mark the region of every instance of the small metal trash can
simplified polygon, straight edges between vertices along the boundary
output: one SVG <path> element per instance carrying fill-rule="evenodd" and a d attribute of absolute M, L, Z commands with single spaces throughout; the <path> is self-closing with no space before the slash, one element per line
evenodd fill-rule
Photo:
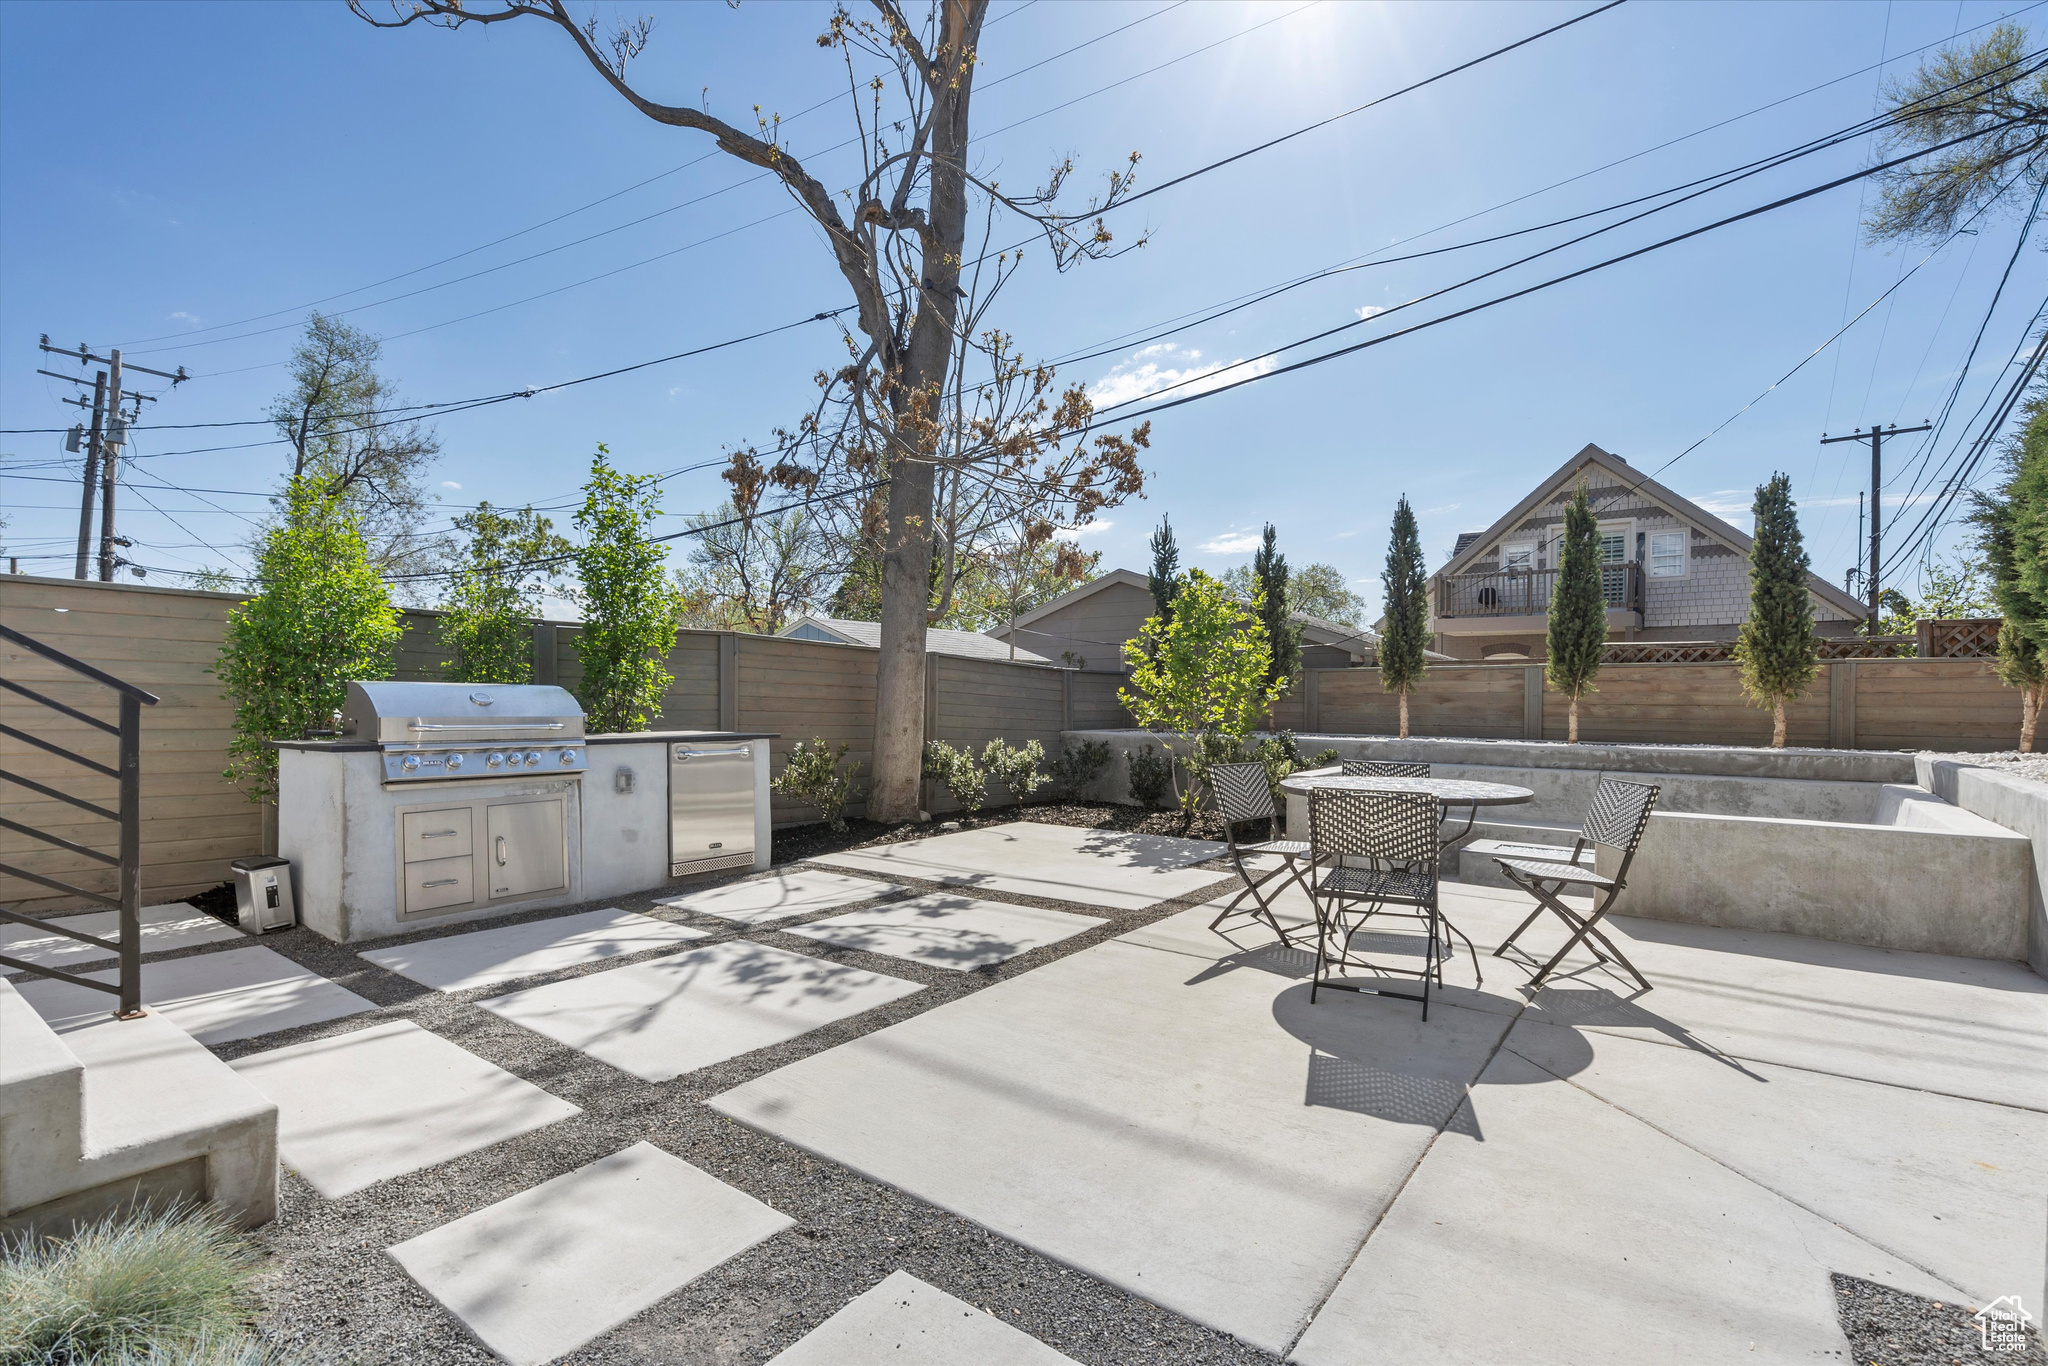
<path fill-rule="evenodd" d="M 271 930 L 289 928 L 297 923 L 289 861 L 275 856 L 232 860 L 230 866 L 235 887 L 239 927 L 248 934 L 259 934 Z"/>

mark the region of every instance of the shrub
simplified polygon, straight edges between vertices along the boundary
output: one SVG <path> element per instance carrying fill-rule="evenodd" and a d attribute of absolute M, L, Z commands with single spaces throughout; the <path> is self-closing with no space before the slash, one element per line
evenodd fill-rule
<path fill-rule="evenodd" d="M 1115 756 L 1109 743 L 1102 741 L 1084 741 L 1080 745 L 1066 749 L 1047 766 L 1056 791 L 1069 797 L 1079 797 L 1087 791 Z"/>
<path fill-rule="evenodd" d="M 451 559 L 451 573 L 442 606 L 439 637 L 452 654 L 444 667 L 450 681 L 523 685 L 531 680 L 533 669 L 533 618 L 539 615 L 541 595 L 552 575 L 550 571 L 573 552 L 567 541 L 554 533 L 551 521 L 529 507 L 507 514 L 484 503 L 455 520 L 454 529 L 468 534 L 468 542 Z"/>
<path fill-rule="evenodd" d="M 1173 765 L 1170 755 L 1163 755 L 1148 744 L 1136 751 L 1124 750 L 1129 780 L 1129 794 L 1134 801 L 1145 808 L 1155 808 L 1165 799 L 1172 787 Z"/>
<path fill-rule="evenodd" d="M 234 1229 L 211 1209 L 175 1206 L 163 1211 L 122 1212 L 83 1229 L 69 1239 L 25 1239 L 7 1244 L 0 1260 L 0 1360 L 78 1366 L 89 1363 L 258 1362 L 273 1359 L 268 1350 L 248 1339 L 243 1326 L 255 1308 L 256 1255 Z"/>
<path fill-rule="evenodd" d="M 981 766 L 989 779 L 1003 786 L 1020 805 L 1033 793 L 1052 780 L 1044 770 L 1045 756 L 1042 744 L 1035 739 L 1020 747 L 1009 747 L 1000 737 L 989 740 L 981 755 Z"/>
<path fill-rule="evenodd" d="M 588 728 L 594 733 L 640 731 L 660 712 L 662 695 L 673 680 L 665 664 L 679 633 L 677 594 L 667 578 L 665 548 L 647 536 L 649 525 L 659 515 L 656 477 L 620 473 L 609 466 L 607 449 L 600 444 L 585 491 L 585 504 L 573 517 L 585 540 L 575 554 L 585 621 L 575 639 L 583 671 L 573 690 L 586 711 Z"/>
<path fill-rule="evenodd" d="M 942 741 L 927 741 L 923 757 L 922 777 L 943 787 L 969 815 L 977 814 L 985 800 L 985 776 L 971 750 L 957 749 Z"/>
<path fill-rule="evenodd" d="M 1340 751 L 1334 747 L 1329 747 L 1310 757 L 1303 766 L 1309 769 L 1319 769 L 1339 764 L 1342 758 Z"/>
<path fill-rule="evenodd" d="M 1258 763 L 1263 766 L 1270 791 L 1277 806 L 1285 803 L 1280 782 L 1294 771 L 1311 766 L 1301 755 L 1295 735 L 1288 730 L 1255 742 L 1211 732 L 1198 736 L 1195 747 L 1186 762 L 1201 790 L 1205 793 L 1210 787 L 1209 770 L 1216 765 Z"/>
<path fill-rule="evenodd" d="M 849 750 L 849 744 L 842 743 L 835 753 L 823 738 L 799 743 L 790 752 L 781 775 L 771 783 L 772 790 L 788 800 L 815 808 L 834 831 L 845 830 L 843 810 L 856 791 L 855 777 L 861 766 L 856 762 L 843 773 L 837 767 Z"/>

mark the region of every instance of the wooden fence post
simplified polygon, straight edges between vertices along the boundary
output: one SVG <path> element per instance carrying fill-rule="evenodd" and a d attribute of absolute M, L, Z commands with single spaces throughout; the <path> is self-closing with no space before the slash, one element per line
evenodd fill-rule
<path fill-rule="evenodd" d="M 535 621 L 532 628 L 533 648 L 533 681 L 537 684 L 554 685 L 557 681 L 557 627 L 553 622 Z"/>
<path fill-rule="evenodd" d="M 1828 663 L 1829 681 L 1829 747 L 1839 749 L 1856 749 L 1856 661 L 1838 660 Z"/>
<path fill-rule="evenodd" d="M 1064 668 L 1061 673 L 1062 695 L 1062 731 L 1069 731 L 1073 729 L 1073 688 L 1074 670 Z"/>
<path fill-rule="evenodd" d="M 731 632 L 721 632 L 718 637 L 718 683 L 719 725 L 722 730 L 736 732 L 739 728 L 739 693 L 737 659 L 738 644 L 736 635 Z"/>
<path fill-rule="evenodd" d="M 1544 691 L 1544 668 L 1540 665 L 1524 666 L 1523 739 L 1540 741 L 1543 737 Z"/>

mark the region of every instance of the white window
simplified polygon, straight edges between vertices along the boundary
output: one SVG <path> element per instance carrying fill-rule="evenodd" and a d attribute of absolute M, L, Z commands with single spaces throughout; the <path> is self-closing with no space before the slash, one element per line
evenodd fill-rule
<path fill-rule="evenodd" d="M 1654 577 L 1684 577 L 1687 571 L 1689 533 L 1684 531 L 1653 533 L 1648 539 L 1649 576 Z"/>
<path fill-rule="evenodd" d="M 1512 571 L 1526 571 L 1534 568 L 1534 543 L 1514 543 L 1502 545 L 1502 569 Z"/>
<path fill-rule="evenodd" d="M 1627 533 L 1625 529 L 1612 529 L 1602 528 L 1599 533 L 1600 557 L 1602 563 L 1623 563 L 1627 558 Z"/>

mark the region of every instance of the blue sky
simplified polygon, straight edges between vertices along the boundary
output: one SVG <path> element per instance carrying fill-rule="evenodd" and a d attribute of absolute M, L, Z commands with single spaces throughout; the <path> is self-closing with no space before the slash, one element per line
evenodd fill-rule
<path fill-rule="evenodd" d="M 313 300 L 386 337 L 387 368 L 413 401 L 450 400 L 553 382 L 760 330 L 848 301 L 818 237 L 783 193 L 692 134 L 648 122 L 608 90 L 553 27 L 526 20 L 482 30 L 375 32 L 337 5 L 14 3 L 0 6 L 0 427 L 63 427 L 71 385 L 39 376 L 38 333 L 197 375 L 145 414 L 166 425 L 256 418 L 283 382 L 282 362 Z M 1111 564 L 1143 568 L 1150 527 L 1170 511 L 1189 562 L 1216 570 L 1240 561 L 1267 519 L 1295 563 L 1330 560 L 1375 601 L 1389 518 L 1403 492 L 1418 510 L 1432 564 L 1589 440 L 1652 469 L 1734 414 L 1928 253 L 1861 245 L 1856 185 L 1467 319 L 1159 415 L 1147 499 L 1110 512 L 1084 540 Z M 1561 34 L 1146 200 L 1112 224 L 1147 248 L 1059 275 L 1040 251 L 995 314 L 1029 355 L 1057 359 L 1493 209 L 1406 248 L 1438 246 L 1582 212 L 1751 160 L 1867 117 L 1881 76 L 1862 68 L 2025 8 L 2019 3 L 1672 5 L 1637 0 Z M 1587 9 L 1585 4 L 996 3 L 975 104 L 982 172 L 1021 188 L 1070 155 L 1079 198 L 1135 149 L 1150 184 L 1364 101 Z M 1940 405 L 2012 253 L 2018 223 L 2010 216 L 1952 244 L 1806 369 L 1659 477 L 1742 526 L 1752 487 L 1778 469 L 1792 474 L 1816 568 L 1837 581 L 1853 560 L 1861 448 L 1817 439 L 1874 420 L 1914 423 Z M 442 418 L 438 492 L 448 506 L 565 501 L 602 440 L 626 469 L 667 471 L 765 436 L 800 412 L 838 343 L 823 324 L 540 398 Z M 826 5 L 654 6 L 655 34 L 633 77 L 648 92 L 744 122 L 753 106 L 791 113 L 843 88 L 831 55 L 814 46 Z M 176 453 L 263 439 L 261 428 L 138 432 L 122 525 L 149 566 L 243 565 L 257 497 L 277 481 L 279 447 Z M 1124 350 L 1061 371 L 1118 398 L 1294 339 L 1512 259 L 1505 243 L 1337 276 L 1140 351 Z M 56 482 L 57 436 L 0 436 L 8 547 L 36 572 L 68 573 L 76 487 Z M 1862 142 L 1818 155 L 1554 258 L 1549 275 L 1867 165 Z M 2042 297 L 2043 260 L 2023 252 L 1961 401 L 1975 408 Z M 669 481 L 664 528 L 720 500 L 715 469 Z M 798 156 L 848 135 L 844 100 L 786 126 Z M 1449 297 L 1443 308 L 1541 278 L 1531 267 Z M 659 174 L 659 179 L 544 227 L 534 225 Z M 813 163 L 829 183 L 850 164 L 843 151 Z M 1701 134 L 1700 130 L 1829 81 L 1826 87 Z M 1911 477 L 1912 440 L 1888 452 Z"/>

